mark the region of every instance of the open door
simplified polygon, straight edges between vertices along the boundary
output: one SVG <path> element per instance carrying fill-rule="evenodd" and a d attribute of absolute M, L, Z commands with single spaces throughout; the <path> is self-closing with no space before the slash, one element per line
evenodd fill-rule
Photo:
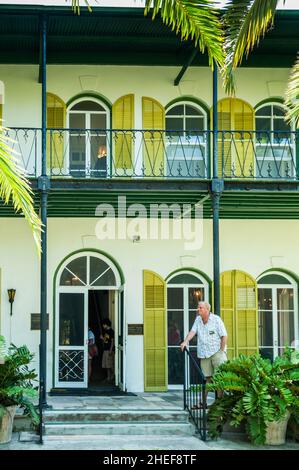
<path fill-rule="evenodd" d="M 58 298 L 58 312 L 56 328 L 56 343 L 58 346 L 56 349 L 56 376 L 55 383 L 56 387 L 73 388 L 87 388 L 88 382 L 88 323 L 87 319 L 88 311 L 88 292 L 76 288 L 76 292 L 60 292 Z"/>
<path fill-rule="evenodd" d="M 125 368 L 125 324 L 126 326 L 125 317 L 124 294 L 124 286 L 121 286 L 117 293 L 117 309 L 115 318 L 116 322 L 116 331 L 117 335 L 115 339 L 116 349 L 115 359 L 116 361 L 116 368 L 117 374 L 115 378 L 116 380 L 116 384 L 122 391 L 126 391 L 125 375 L 126 377 Z"/>

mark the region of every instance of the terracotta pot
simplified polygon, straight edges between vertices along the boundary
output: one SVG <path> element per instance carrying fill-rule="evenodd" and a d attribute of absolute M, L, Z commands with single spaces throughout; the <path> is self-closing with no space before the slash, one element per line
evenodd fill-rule
<path fill-rule="evenodd" d="M 285 443 L 286 435 L 286 430 L 288 421 L 290 417 L 290 415 L 289 411 L 287 411 L 284 417 L 282 417 L 279 421 L 267 422 L 266 423 L 267 426 L 266 431 L 266 444 L 271 445 L 281 445 Z"/>
<path fill-rule="evenodd" d="M 10 407 L 6 407 L 6 410 L 4 414 L 0 419 L 0 444 L 6 443 L 11 441 L 13 424 L 15 414 L 17 406 L 8 406 Z"/>

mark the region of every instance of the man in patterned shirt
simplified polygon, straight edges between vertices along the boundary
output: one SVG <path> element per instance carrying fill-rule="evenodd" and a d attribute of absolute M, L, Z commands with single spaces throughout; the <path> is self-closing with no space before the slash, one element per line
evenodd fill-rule
<path fill-rule="evenodd" d="M 184 350 L 194 336 L 197 334 L 197 355 L 200 361 L 202 371 L 208 383 L 214 373 L 216 368 L 227 360 L 226 352 L 227 336 L 227 332 L 221 317 L 210 312 L 210 304 L 207 302 L 199 302 L 198 307 L 198 315 L 190 331 L 180 346 L 182 351 Z"/>

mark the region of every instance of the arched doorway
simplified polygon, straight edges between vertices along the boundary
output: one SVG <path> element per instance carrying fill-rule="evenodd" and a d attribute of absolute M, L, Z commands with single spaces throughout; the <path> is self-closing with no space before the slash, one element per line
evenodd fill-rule
<path fill-rule="evenodd" d="M 167 341 L 168 363 L 168 380 L 169 388 L 177 388 L 177 386 L 183 384 L 184 364 L 184 356 L 178 347 L 190 330 L 195 320 L 198 303 L 200 301 L 209 301 L 209 282 L 203 274 L 195 271 L 187 270 L 181 270 L 170 275 L 167 280 Z M 197 343 L 196 337 L 190 341 L 190 352 L 196 355 Z"/>
<path fill-rule="evenodd" d="M 101 336 L 105 336 L 103 328 L 103 319 L 108 318 L 111 322 L 114 333 L 115 349 L 114 363 L 115 377 L 114 384 L 124 389 L 124 363 L 124 333 L 125 335 L 123 276 L 117 266 L 108 256 L 96 251 L 78 251 L 63 261 L 56 272 L 55 279 L 55 290 L 56 294 L 55 307 L 55 352 L 54 365 L 55 387 L 74 388 L 101 387 L 105 382 L 107 371 L 102 368 L 101 357 L 104 347 Z M 88 327 L 93 331 L 99 354 L 93 360 L 90 378 L 88 372 Z"/>
<path fill-rule="evenodd" d="M 261 355 L 272 360 L 283 353 L 285 346 L 296 346 L 299 340 L 298 329 L 298 289 L 297 282 L 289 275 L 283 272 L 274 270 L 262 274 L 258 279 L 258 303 L 259 325 L 259 346 Z"/>

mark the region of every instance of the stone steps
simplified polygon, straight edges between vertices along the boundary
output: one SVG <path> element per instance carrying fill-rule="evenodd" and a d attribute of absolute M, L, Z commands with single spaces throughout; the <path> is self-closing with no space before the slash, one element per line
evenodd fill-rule
<path fill-rule="evenodd" d="M 180 436 L 185 435 L 189 436 L 194 434 L 194 426 L 188 422 L 188 413 L 179 409 L 172 409 L 166 410 L 157 409 L 148 410 L 142 409 L 138 410 L 126 409 L 122 409 L 117 410 L 107 409 L 106 410 L 86 409 L 55 409 L 44 411 L 44 427 L 46 435 L 116 435 L 162 435 L 167 436 L 175 435 Z"/>

